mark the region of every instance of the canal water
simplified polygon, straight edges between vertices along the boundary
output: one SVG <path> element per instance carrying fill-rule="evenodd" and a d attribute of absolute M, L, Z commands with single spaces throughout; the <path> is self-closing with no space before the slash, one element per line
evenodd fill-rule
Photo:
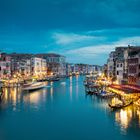
<path fill-rule="evenodd" d="M 33 92 L 29 93 L 27 92 L 23 92 L 19 89 L 10 89 L 5 91 L 5 95 L 3 100 L 0 105 L 0 140 L 101 140 L 105 139 L 112 140 L 140 140 L 140 111 L 133 106 L 130 106 L 121 110 L 113 111 L 108 107 L 107 100 L 101 99 L 99 97 L 86 95 L 85 90 L 83 84 L 84 76 L 78 76 L 76 77 L 72 77 L 57 82 L 45 83 L 47 84 L 46 88 Z"/>

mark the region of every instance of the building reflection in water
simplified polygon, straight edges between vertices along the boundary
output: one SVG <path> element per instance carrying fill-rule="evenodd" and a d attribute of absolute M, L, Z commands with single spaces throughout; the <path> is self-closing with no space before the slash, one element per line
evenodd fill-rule
<path fill-rule="evenodd" d="M 38 104 L 38 103 L 40 99 L 40 91 L 35 91 L 37 92 L 29 93 L 29 98 L 28 98 L 30 103 L 34 104 Z"/>
<path fill-rule="evenodd" d="M 47 99 L 48 94 L 47 94 L 48 92 L 50 94 L 49 98 L 50 96 L 50 101 L 53 101 L 53 93 L 54 91 L 53 86 L 53 82 L 49 83 L 51 84 L 46 83 L 47 86 L 48 84 L 48 88 L 46 88 L 39 90 L 31 92 L 27 92 L 25 91 L 23 92 L 21 88 L 5 88 L 4 90 L 4 94 L 3 103 L 1 107 L 4 108 L 8 107 L 9 104 L 10 106 L 11 107 L 13 111 L 15 111 L 20 108 L 20 105 L 24 103 L 25 106 L 30 104 L 31 106 L 33 105 L 34 107 L 38 105 L 41 102 L 45 102 Z"/>
<path fill-rule="evenodd" d="M 138 118 L 138 123 L 140 129 L 140 109 L 137 109 L 136 111 Z"/>
<path fill-rule="evenodd" d="M 52 85 L 50 89 L 51 101 L 53 101 L 53 87 Z"/>
<path fill-rule="evenodd" d="M 76 75 L 76 99 L 78 99 L 79 89 L 79 85 L 78 81 L 79 79 L 79 75 Z"/>
<path fill-rule="evenodd" d="M 51 101 L 53 101 L 53 91 L 54 93 L 53 88 L 53 82 L 50 82 L 50 87 L 51 85 L 50 89 L 50 93 Z"/>
<path fill-rule="evenodd" d="M 17 108 L 16 107 L 17 103 L 19 103 L 21 99 L 21 93 L 20 95 L 21 89 L 19 88 L 5 88 L 4 91 L 4 96 L 3 103 L 5 104 L 2 104 L 6 106 L 6 104 L 8 104 L 10 102 L 12 106 L 13 111 L 16 111 Z"/>
<path fill-rule="evenodd" d="M 73 86 L 72 83 L 73 85 L 72 79 L 73 81 L 73 77 L 71 75 L 70 78 L 70 87 L 69 85 L 70 91 L 70 100 L 72 101 L 73 96 L 72 98 L 72 92 L 73 88 L 71 87 Z"/>
<path fill-rule="evenodd" d="M 127 129 L 132 118 L 132 110 L 125 110 L 121 109 L 120 111 L 116 113 L 115 117 L 117 122 L 119 122 L 122 128 Z"/>
<path fill-rule="evenodd" d="M 17 93 L 20 93 L 20 89 L 18 88 L 5 88 L 4 91 L 4 100 L 7 101 L 9 100 L 13 102 L 13 104 L 16 104 L 20 99 L 20 94 Z"/>
<path fill-rule="evenodd" d="M 115 119 L 118 124 L 119 122 L 119 124 L 121 127 L 121 131 L 126 134 L 128 128 L 136 126 L 136 127 L 140 127 L 140 112 L 139 110 L 134 107 L 136 106 L 130 106 L 128 107 L 127 107 L 123 109 L 122 109 L 119 111 L 115 113 Z M 132 123 L 136 123 L 135 125 Z"/>

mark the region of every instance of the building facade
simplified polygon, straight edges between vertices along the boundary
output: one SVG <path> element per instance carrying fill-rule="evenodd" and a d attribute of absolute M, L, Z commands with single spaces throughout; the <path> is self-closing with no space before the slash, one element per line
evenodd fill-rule
<path fill-rule="evenodd" d="M 110 53 L 109 56 L 108 60 L 107 61 L 107 71 L 108 69 L 107 73 L 107 77 L 112 80 L 112 79 L 116 77 L 116 56 L 115 51 L 114 51 Z"/>
<path fill-rule="evenodd" d="M 11 57 L 9 56 L 5 53 L 0 53 L 0 78 L 3 79 L 7 79 L 11 77 Z"/>
<path fill-rule="evenodd" d="M 136 85 L 140 85 L 140 48 L 134 48 L 129 51 L 128 62 L 128 83 L 131 84 Z"/>
<path fill-rule="evenodd" d="M 31 75 L 33 76 L 37 76 L 35 77 L 41 78 L 45 76 L 47 76 L 47 64 L 45 59 L 40 58 L 36 57 L 32 57 L 31 60 Z"/>
<path fill-rule="evenodd" d="M 12 77 L 27 78 L 31 76 L 31 61 L 32 55 L 30 54 L 22 54 L 12 53 L 14 54 L 10 54 L 11 60 L 11 69 Z"/>
<path fill-rule="evenodd" d="M 46 60 L 47 64 L 48 71 L 48 75 L 54 75 L 65 76 L 66 74 L 66 60 L 65 56 L 64 56 L 57 54 L 53 53 L 50 53 L 46 54 L 38 54 L 35 56 L 42 58 Z"/>
<path fill-rule="evenodd" d="M 107 72 L 108 78 L 110 77 L 114 77 L 113 81 L 115 81 L 119 84 L 137 84 L 138 86 L 139 82 L 139 67 L 139 62 L 140 54 L 139 56 L 140 51 L 140 47 L 138 46 L 132 47 L 134 46 L 130 46 L 126 47 L 116 47 L 115 51 L 110 53 L 107 65 Z"/>

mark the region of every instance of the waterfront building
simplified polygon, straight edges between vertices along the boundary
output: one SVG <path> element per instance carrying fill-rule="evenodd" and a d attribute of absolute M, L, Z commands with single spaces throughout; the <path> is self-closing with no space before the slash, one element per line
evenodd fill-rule
<path fill-rule="evenodd" d="M 115 58 L 116 62 L 116 80 L 118 84 L 122 84 L 128 82 L 123 80 L 126 78 L 124 77 L 125 75 L 124 76 L 125 70 L 125 59 L 124 54 L 125 50 L 129 49 L 126 47 L 116 47 L 115 51 L 116 59 Z"/>
<path fill-rule="evenodd" d="M 93 65 L 88 65 L 87 68 L 87 72 L 88 74 L 92 74 L 94 71 L 95 70 Z"/>
<path fill-rule="evenodd" d="M 113 76 L 113 80 L 111 81 L 116 81 L 116 83 L 121 84 L 128 84 L 126 83 L 133 84 L 138 84 L 139 82 L 139 68 L 138 70 L 139 64 L 139 53 L 140 47 L 136 46 L 135 47 L 131 46 L 127 46 L 129 47 L 116 47 L 115 51 L 110 53 L 109 56 L 107 64 L 107 72 L 108 78 L 112 78 Z M 133 53 L 136 52 L 138 53 Z"/>
<path fill-rule="evenodd" d="M 137 47 L 129 49 L 128 64 L 128 83 L 131 84 L 136 85 L 140 85 L 140 47 Z"/>
<path fill-rule="evenodd" d="M 104 75 L 104 77 L 106 77 L 107 79 L 108 69 L 108 65 L 106 64 L 104 64 L 102 71 Z"/>
<path fill-rule="evenodd" d="M 115 51 L 111 52 L 109 55 L 108 64 L 107 62 L 108 68 L 107 66 L 108 70 L 108 79 L 109 77 L 112 81 L 116 81 L 118 84 L 122 84 L 127 83 L 128 76 L 127 75 L 128 68 L 127 68 L 128 52 L 128 47 L 117 47 L 116 46 Z"/>
<path fill-rule="evenodd" d="M 31 76 L 35 76 L 39 77 L 46 76 L 47 71 L 46 68 L 47 68 L 46 65 L 46 60 L 44 59 L 35 57 L 33 54 L 21 54 L 13 53 L 9 55 L 11 58 L 11 72 L 13 77 L 21 78 L 25 79 L 26 78 L 31 78 Z"/>
<path fill-rule="evenodd" d="M 128 83 L 128 58 L 129 50 L 129 46 L 128 48 L 124 50 L 124 59 L 123 63 L 124 61 L 123 66 L 124 70 L 123 71 L 123 81 L 126 83 Z"/>
<path fill-rule="evenodd" d="M 40 58 L 46 59 L 48 70 L 48 74 L 53 75 L 65 76 L 66 74 L 66 60 L 65 56 L 64 56 L 57 54 L 53 53 L 49 53 L 47 54 L 39 54 L 35 55 L 38 57 L 42 57 Z"/>
<path fill-rule="evenodd" d="M 72 70 L 72 64 L 68 63 L 66 63 L 66 74 L 67 76 L 71 76 L 73 71 Z"/>
<path fill-rule="evenodd" d="M 45 78 L 43 77 L 47 75 L 47 64 L 45 59 L 36 57 L 32 57 L 31 60 L 31 75 L 36 77 L 39 78 Z"/>
<path fill-rule="evenodd" d="M 97 65 L 82 64 L 81 64 L 75 64 L 71 65 L 72 69 L 71 67 L 73 73 L 74 73 L 77 74 L 75 73 L 82 74 L 100 74 L 102 71 L 102 67 Z"/>
<path fill-rule="evenodd" d="M 103 70 L 103 67 L 101 66 L 95 65 L 95 70 L 97 74 L 97 75 L 101 75 Z"/>
<path fill-rule="evenodd" d="M 75 74 L 76 70 L 75 64 L 70 64 L 70 69 L 72 74 Z"/>
<path fill-rule="evenodd" d="M 12 77 L 27 78 L 29 78 L 31 75 L 31 59 L 33 55 L 29 54 L 21 54 L 13 53 L 8 55 L 11 57 L 11 69 Z"/>
<path fill-rule="evenodd" d="M 122 81 L 123 79 L 124 68 L 124 64 L 123 60 L 117 60 L 116 63 L 116 79 L 118 84 L 120 84 L 124 81 Z"/>
<path fill-rule="evenodd" d="M 75 64 L 74 67 L 74 73 L 81 73 L 82 69 L 80 64 Z"/>
<path fill-rule="evenodd" d="M 72 70 L 73 74 L 87 74 L 88 72 L 88 65 L 86 64 L 73 64 L 72 66 Z"/>
<path fill-rule="evenodd" d="M 11 62 L 11 69 L 12 75 L 16 77 L 19 76 L 24 78 L 25 77 L 29 77 L 31 73 L 30 72 L 30 59 L 22 59 L 18 60 L 16 59 L 12 59 Z"/>
<path fill-rule="evenodd" d="M 131 55 L 135 52 L 139 53 L 140 48 L 138 46 L 134 47 L 133 46 L 129 46 L 127 47 L 117 47 L 115 51 L 117 57 L 116 58 L 116 74 L 117 82 L 120 84 L 132 83 L 134 84 L 138 83 L 136 82 L 138 78 L 138 77 L 139 69 L 138 71 L 139 61 L 138 62 L 139 57 L 137 53 L 137 56 Z M 134 76 L 135 78 L 133 79 L 132 73 L 135 72 L 136 72 L 135 76 Z M 137 60 L 134 58 L 137 57 Z M 134 64 L 137 63 L 136 65 Z"/>
<path fill-rule="evenodd" d="M 107 69 L 108 69 L 107 73 L 107 77 L 112 80 L 116 77 L 116 56 L 115 51 L 112 51 L 109 55 L 109 57 L 107 61 Z"/>
<path fill-rule="evenodd" d="M 0 53 L 0 79 L 7 79 L 11 77 L 11 57 L 6 54 L 7 53 Z"/>

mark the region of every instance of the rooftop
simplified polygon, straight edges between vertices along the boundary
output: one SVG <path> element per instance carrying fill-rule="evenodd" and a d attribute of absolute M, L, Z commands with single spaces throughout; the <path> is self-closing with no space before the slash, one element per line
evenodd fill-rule
<path fill-rule="evenodd" d="M 53 53 L 43 53 L 39 54 L 36 54 L 36 56 L 41 57 L 66 57 L 64 56 L 59 54 Z"/>

